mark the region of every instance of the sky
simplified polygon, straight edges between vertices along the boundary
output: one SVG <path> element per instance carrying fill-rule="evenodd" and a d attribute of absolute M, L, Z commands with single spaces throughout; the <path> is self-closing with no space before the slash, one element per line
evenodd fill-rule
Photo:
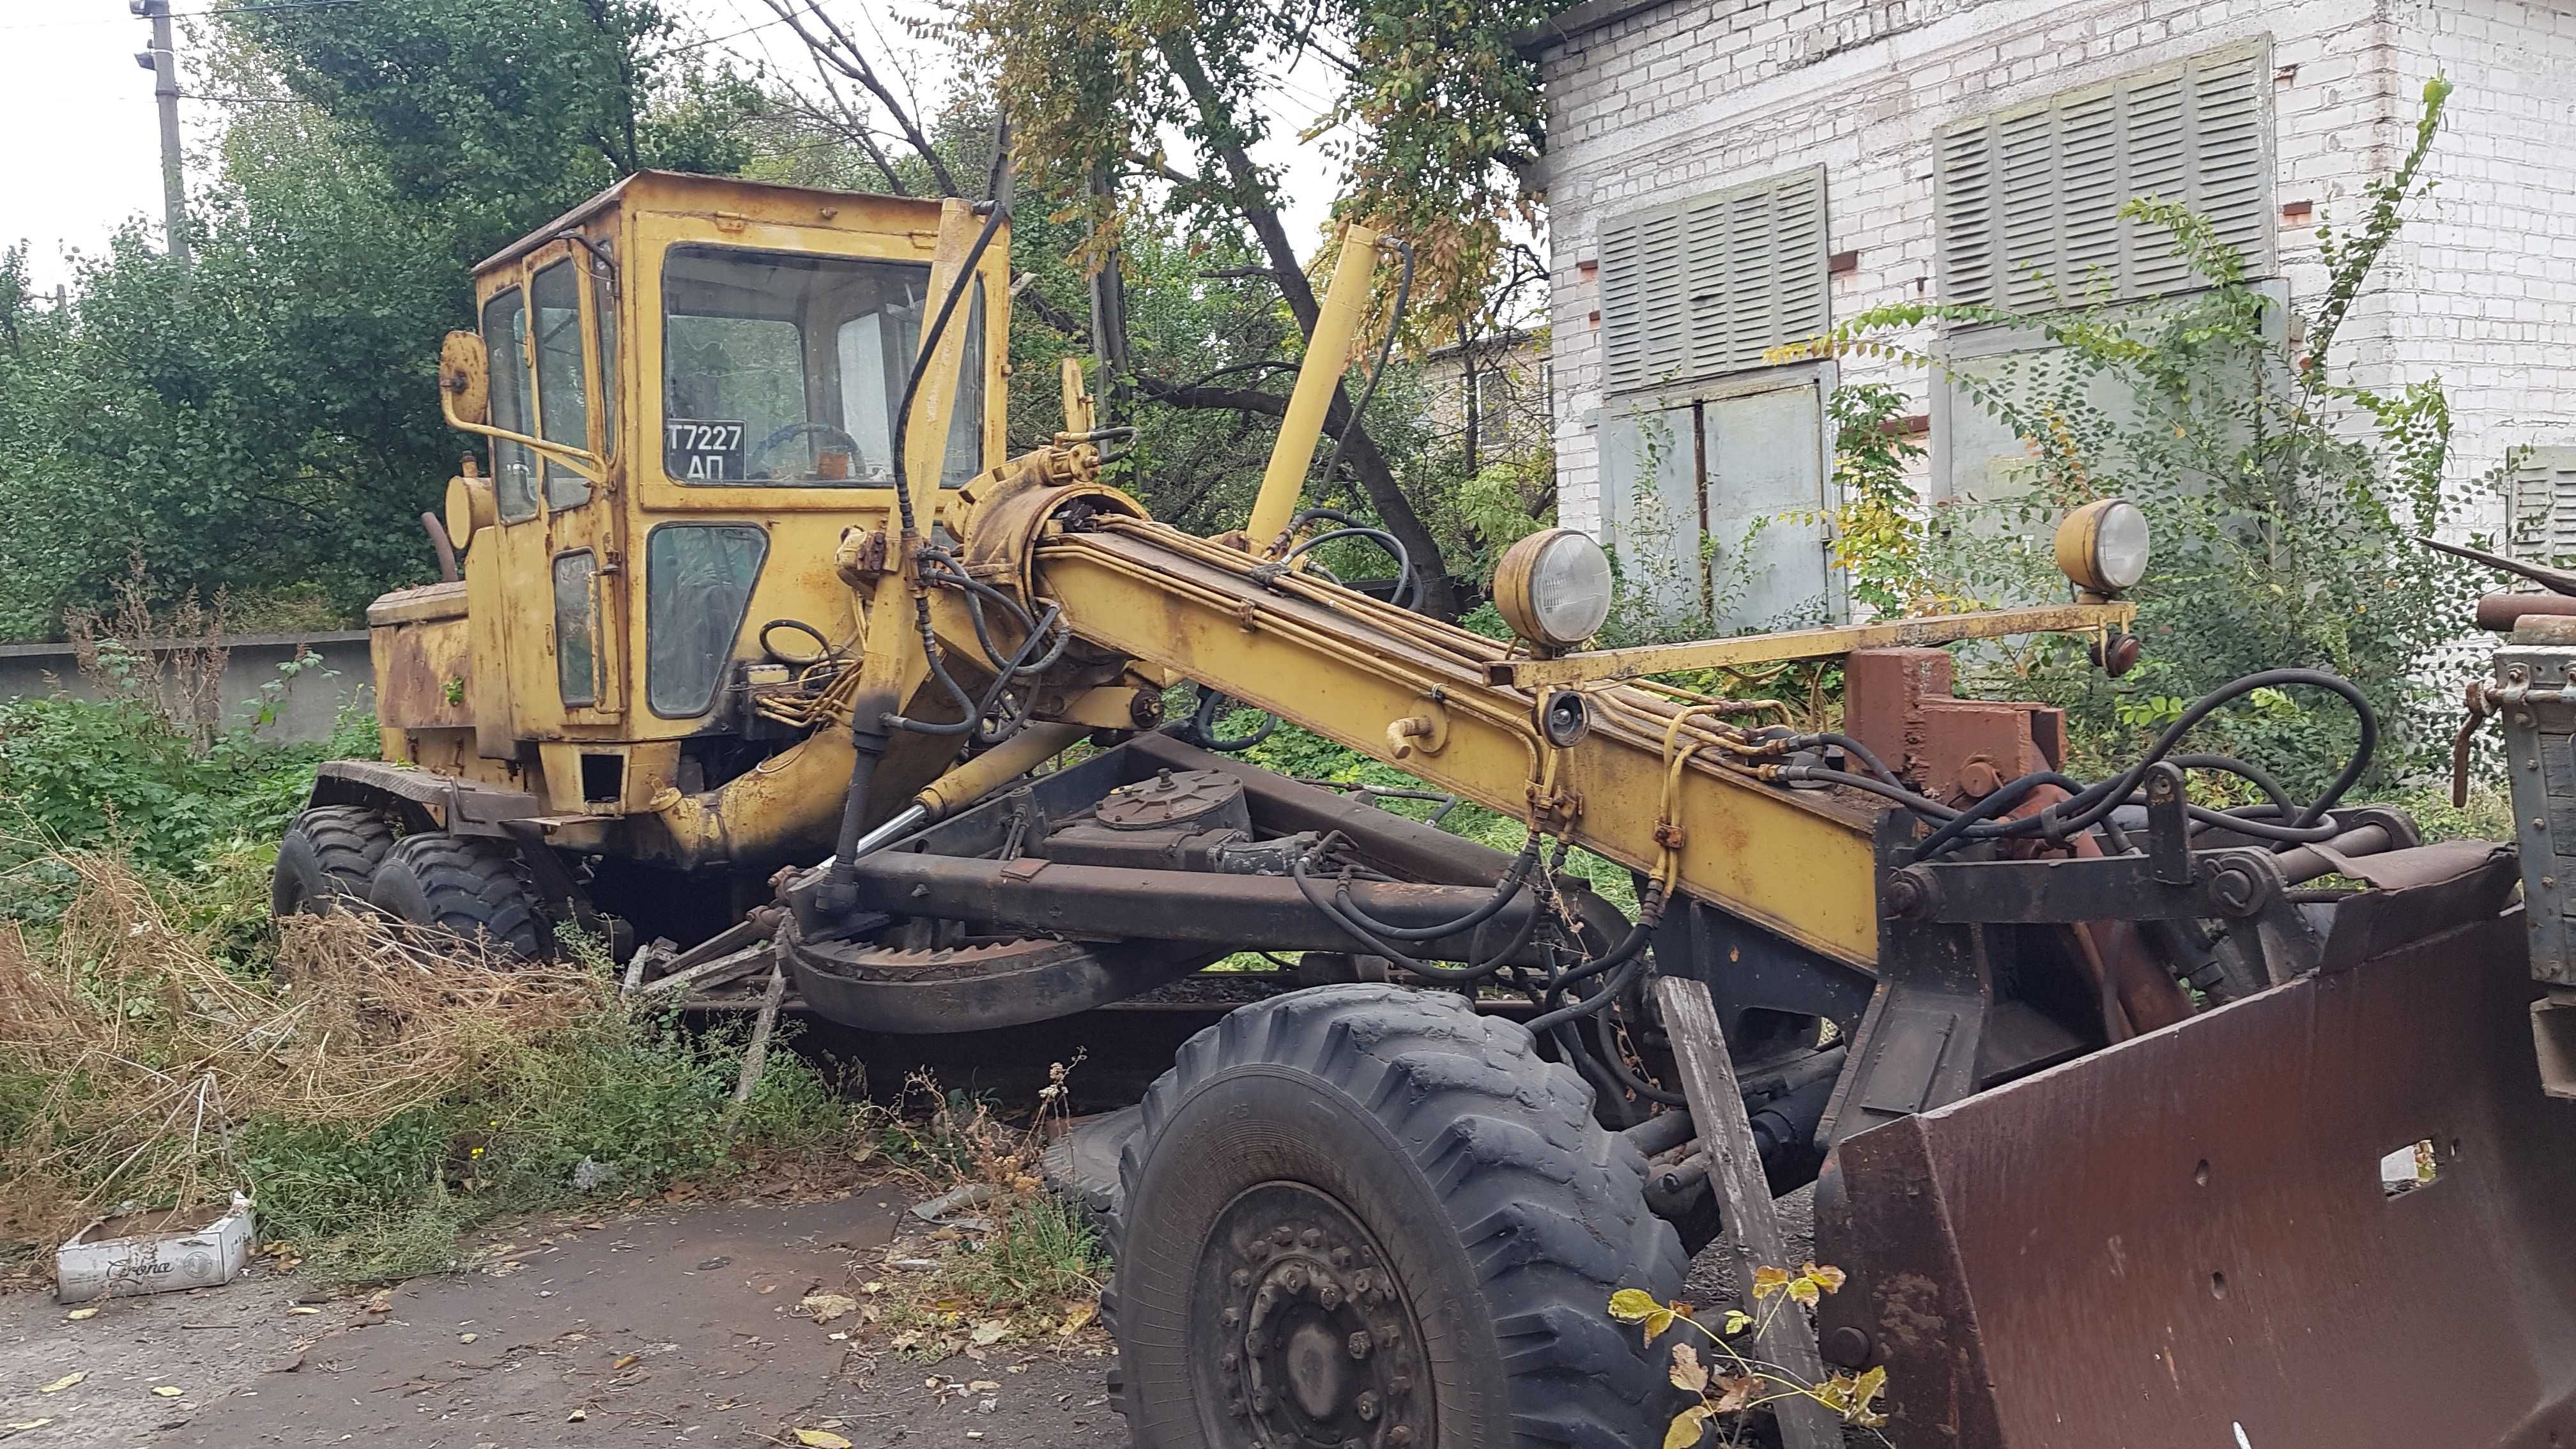
<path fill-rule="evenodd" d="M 0 246 L 26 242 L 34 283 L 45 291 L 71 276 L 67 251 L 100 251 L 119 226 L 140 215 L 158 231 L 162 204 L 158 128 L 151 75 L 132 58 L 149 44 L 149 24 L 128 14 L 126 0 L 0 0 L 0 54 L 10 61 L 11 84 L 0 87 L 0 135 L 12 139 L 0 152 Z M 1329 208 L 1334 173 L 1294 138 L 1325 101 L 1321 82 L 1288 76 L 1275 113 L 1274 138 L 1259 159 L 1285 167 L 1292 238 L 1310 246 Z M 759 0 L 677 0 L 705 34 L 739 57 L 805 77 L 800 43 Z M 221 106 L 183 100 L 181 108 L 187 150 L 201 156 L 219 134 Z M 825 8 L 863 35 L 857 19 L 877 0 L 823 0 Z M 175 0 L 174 12 L 183 15 L 249 0 Z"/>

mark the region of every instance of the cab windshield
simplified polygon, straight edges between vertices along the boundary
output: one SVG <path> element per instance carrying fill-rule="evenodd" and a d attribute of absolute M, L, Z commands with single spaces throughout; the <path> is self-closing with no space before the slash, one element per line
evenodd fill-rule
<path fill-rule="evenodd" d="M 892 483 L 893 416 L 924 325 L 930 270 L 926 265 L 686 246 L 669 251 L 664 272 L 665 467 L 680 484 L 768 484 L 802 486 L 872 486 Z M 984 292 L 978 285 L 951 324 L 966 326 L 964 365 L 940 482 L 955 487 L 980 472 L 984 411 Z"/>

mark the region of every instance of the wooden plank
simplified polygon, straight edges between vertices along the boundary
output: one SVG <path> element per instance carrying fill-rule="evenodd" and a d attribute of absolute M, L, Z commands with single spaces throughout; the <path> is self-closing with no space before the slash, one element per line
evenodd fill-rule
<path fill-rule="evenodd" d="M 1735 1254 L 1737 1280 L 1747 1312 L 1763 1317 L 1750 1292 L 1757 1267 L 1796 1271 L 1759 1156 L 1739 1086 L 1708 989 L 1697 980 L 1661 975 L 1656 983 L 1658 1001 L 1683 1080 L 1684 1093 L 1722 1205 L 1726 1236 Z M 1826 1377 L 1811 1322 L 1800 1304 L 1783 1302 L 1756 1338 L 1757 1356 L 1802 1384 L 1819 1385 Z M 1785 1395 L 1774 1401 L 1786 1449 L 1839 1449 L 1843 1441 L 1837 1417 L 1822 1404 L 1803 1396 Z"/>
<path fill-rule="evenodd" d="M 773 959 L 770 975 L 734 1093 L 722 1120 L 722 1139 L 729 1146 L 733 1142 L 743 1116 L 764 1072 L 774 1026 L 785 996 L 786 986 L 783 964 Z"/>

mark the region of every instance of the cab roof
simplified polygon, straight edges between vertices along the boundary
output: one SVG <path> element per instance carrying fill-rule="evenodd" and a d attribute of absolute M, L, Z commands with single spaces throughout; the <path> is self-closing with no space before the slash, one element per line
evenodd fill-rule
<path fill-rule="evenodd" d="M 940 200 L 798 186 L 710 175 L 648 170 L 631 174 L 485 259 L 475 269 L 478 275 L 511 262 L 564 233 L 586 229 L 599 218 L 621 209 L 657 211 L 738 210 L 762 220 L 804 222 L 859 205 L 880 213 L 889 210 L 918 212 L 917 226 L 937 228 Z"/>

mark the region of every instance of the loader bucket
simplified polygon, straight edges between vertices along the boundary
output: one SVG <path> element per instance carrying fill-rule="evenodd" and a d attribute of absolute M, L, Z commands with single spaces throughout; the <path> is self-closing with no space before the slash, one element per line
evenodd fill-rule
<path fill-rule="evenodd" d="M 1960 1102 L 1843 1141 L 1818 1188 L 1818 1253 L 1853 1274 L 1819 1323 L 1829 1359 L 1887 1365 L 1892 1440 L 1903 1449 L 2368 1449 L 2576 1449 L 2576 1102 L 2545 1098 L 2535 1068 L 2524 922 L 2519 909 L 2385 952 L 2348 969 L 2318 973 Z"/>

